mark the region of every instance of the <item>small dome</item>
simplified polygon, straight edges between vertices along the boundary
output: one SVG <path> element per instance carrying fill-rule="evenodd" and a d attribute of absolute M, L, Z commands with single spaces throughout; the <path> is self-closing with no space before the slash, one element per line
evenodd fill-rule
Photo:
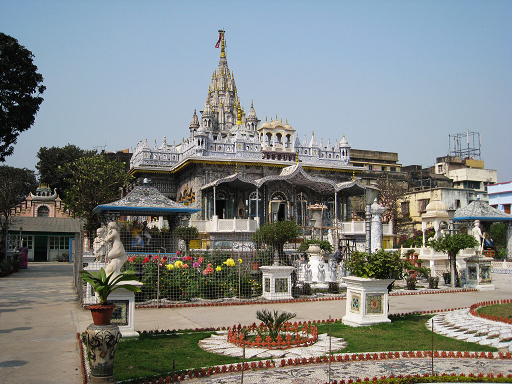
<path fill-rule="evenodd" d="M 343 137 L 341 141 L 340 142 L 339 146 L 342 147 L 349 147 L 349 144 L 344 135 L 343 136 Z"/>
<path fill-rule="evenodd" d="M 433 201 L 429 203 L 426 207 L 426 211 L 428 212 L 439 211 L 447 211 L 448 208 L 446 204 L 439 200 L 433 200 Z"/>
<path fill-rule="evenodd" d="M 272 125 L 267 121 L 265 121 L 261 126 L 260 128 L 272 128 Z"/>

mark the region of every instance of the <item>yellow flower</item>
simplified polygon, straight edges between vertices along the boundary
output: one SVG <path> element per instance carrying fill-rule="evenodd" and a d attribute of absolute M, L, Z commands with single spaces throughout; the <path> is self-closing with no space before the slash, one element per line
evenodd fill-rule
<path fill-rule="evenodd" d="M 172 264 L 167 264 L 166 267 L 169 271 L 172 271 L 174 269 L 174 265 Z"/>
<path fill-rule="evenodd" d="M 183 264 L 183 262 L 179 260 L 177 261 L 176 261 L 174 265 L 176 268 L 180 268 Z"/>
<path fill-rule="evenodd" d="M 235 262 L 232 258 L 228 258 L 224 263 L 225 265 L 230 266 L 235 266 Z"/>
<path fill-rule="evenodd" d="M 238 259 L 239 264 L 243 263 L 242 262 L 242 259 Z"/>
<path fill-rule="evenodd" d="M 217 266 L 216 269 L 216 271 L 221 271 L 222 270 L 221 266 Z"/>

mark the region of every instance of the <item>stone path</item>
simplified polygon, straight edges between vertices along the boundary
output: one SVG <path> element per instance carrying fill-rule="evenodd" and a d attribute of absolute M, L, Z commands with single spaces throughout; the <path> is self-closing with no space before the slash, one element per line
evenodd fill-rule
<path fill-rule="evenodd" d="M 434 332 L 449 337 L 469 342 L 477 343 L 481 345 L 489 345 L 497 348 L 501 350 L 507 350 L 512 352 L 512 325 L 507 324 L 500 322 L 496 322 L 474 316 L 469 313 L 469 309 L 464 309 L 436 315 L 431 320 L 427 322 L 427 327 L 432 330 L 432 320 L 433 321 Z"/>
<path fill-rule="evenodd" d="M 322 384 L 332 380 L 352 380 L 385 376 L 414 375 L 418 374 L 422 376 L 426 374 L 432 375 L 432 371 L 438 374 L 444 373 L 448 374 L 483 375 L 492 374 L 496 376 L 500 374 L 504 376 L 512 373 L 512 365 L 510 360 L 486 359 L 451 359 L 447 358 L 435 359 L 432 367 L 432 360 L 428 358 L 413 358 L 411 359 L 399 359 L 375 361 L 360 361 L 341 363 L 331 363 L 330 369 L 328 364 L 314 364 L 303 366 L 293 366 L 274 368 L 265 370 L 245 371 L 243 380 L 244 384 L 261 383 L 302 384 Z M 218 384 L 237 384 L 241 382 L 241 372 L 223 374 L 215 374 L 209 377 L 186 380 L 185 383 Z"/>

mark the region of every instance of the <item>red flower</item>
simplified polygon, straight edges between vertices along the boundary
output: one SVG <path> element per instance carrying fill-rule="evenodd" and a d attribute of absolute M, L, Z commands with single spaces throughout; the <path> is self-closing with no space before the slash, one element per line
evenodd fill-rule
<path fill-rule="evenodd" d="M 145 256 L 147 257 L 144 257 L 143 262 L 143 264 L 148 263 L 150 261 L 149 257 Z"/>

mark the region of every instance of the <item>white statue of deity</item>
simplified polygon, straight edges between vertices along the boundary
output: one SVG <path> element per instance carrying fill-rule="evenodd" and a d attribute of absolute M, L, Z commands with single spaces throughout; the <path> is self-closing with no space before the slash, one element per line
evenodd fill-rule
<path fill-rule="evenodd" d="M 483 237 L 480 226 L 480 222 L 479 220 L 475 220 L 474 223 L 474 227 L 471 232 L 474 237 L 477 241 L 479 245 L 476 247 L 475 247 L 481 254 L 483 242 Z"/>
<path fill-rule="evenodd" d="M 108 234 L 105 238 L 103 243 L 106 244 L 112 241 L 112 244 L 108 253 L 107 258 L 110 261 L 105 270 L 107 276 L 113 272 L 113 278 L 121 273 L 121 268 L 127 260 L 127 256 L 118 231 L 118 226 L 116 222 L 110 222 L 108 225 Z"/>
<path fill-rule="evenodd" d="M 105 234 L 106 236 L 106 231 L 104 227 L 101 227 L 96 230 L 97 235 L 93 242 L 93 252 L 96 261 L 107 261 L 105 260 L 106 252 L 106 246 L 104 242 Z"/>

